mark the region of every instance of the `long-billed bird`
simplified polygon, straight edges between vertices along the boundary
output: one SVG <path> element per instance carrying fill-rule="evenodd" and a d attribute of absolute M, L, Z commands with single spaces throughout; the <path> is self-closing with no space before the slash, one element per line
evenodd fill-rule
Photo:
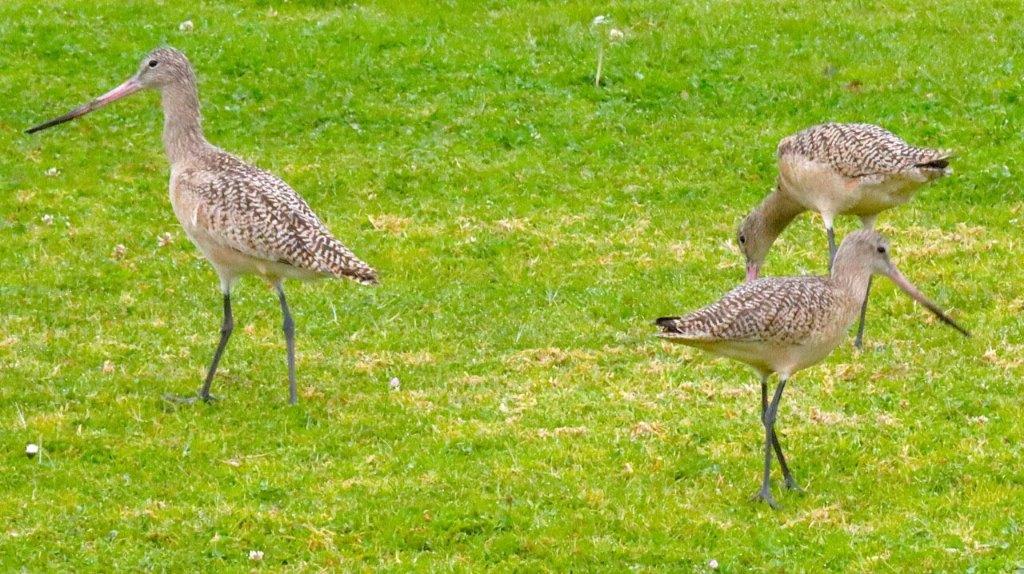
<path fill-rule="evenodd" d="M 79 117 L 139 91 L 148 89 L 160 91 L 165 119 L 163 141 L 170 164 L 170 198 L 174 212 L 189 238 L 210 262 L 218 274 L 223 298 L 223 318 L 219 341 L 198 398 L 209 402 L 211 384 L 233 328 L 230 290 L 240 276 L 250 274 L 260 276 L 276 289 L 283 318 L 283 328 L 286 341 L 290 404 L 297 403 L 295 364 L 294 323 L 288 307 L 282 283 L 285 278 L 310 279 L 329 277 L 348 278 L 367 285 L 377 284 L 377 273 L 334 237 L 301 197 L 281 179 L 207 142 L 202 130 L 196 76 L 184 53 L 169 47 L 155 49 L 143 58 L 136 73 L 121 85 L 64 115 L 31 128 L 27 133 L 34 133 Z"/>
<path fill-rule="evenodd" d="M 922 185 L 952 173 L 948 166 L 952 151 L 914 147 L 890 132 L 876 125 L 827 123 L 814 126 L 781 140 L 777 149 L 779 173 L 776 188 L 743 221 L 738 229 L 737 240 L 746 260 L 747 280 L 756 278 L 774 241 L 796 216 L 807 210 L 821 214 L 828 235 L 830 269 L 837 250 L 833 222 L 837 215 L 857 215 L 865 229 L 872 229 L 879 212 L 906 203 Z M 855 343 L 858 348 L 862 346 L 867 299 L 865 295 Z"/>
<path fill-rule="evenodd" d="M 743 362 L 754 368 L 761 380 L 761 416 L 765 432 L 763 481 L 755 498 L 777 507 L 770 488 L 770 471 L 773 449 L 777 457 L 788 488 L 796 489 L 797 485 L 787 465 L 774 427 L 783 389 L 792 375 L 823 360 L 842 340 L 855 319 L 873 274 L 888 276 L 899 288 L 965 336 L 970 334 L 946 315 L 902 275 L 890 260 L 888 241 L 874 230 L 859 230 L 847 236 L 838 249 L 830 276 L 762 278 L 744 283 L 716 302 L 682 317 L 665 317 L 655 320 L 660 329 L 659 337 Z M 772 373 L 778 374 L 779 381 L 771 401 L 767 399 L 767 380 Z"/>

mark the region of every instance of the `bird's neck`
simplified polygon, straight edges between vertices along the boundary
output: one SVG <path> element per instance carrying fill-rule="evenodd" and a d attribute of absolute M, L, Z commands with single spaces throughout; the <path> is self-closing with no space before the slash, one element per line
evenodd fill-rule
<path fill-rule="evenodd" d="M 776 189 L 766 197 L 757 208 L 764 223 L 765 231 L 772 241 L 790 224 L 795 217 L 806 210 L 803 206 L 793 200 L 781 190 L 781 186 L 777 184 Z"/>
<path fill-rule="evenodd" d="M 165 118 L 165 122 L 163 138 L 166 152 L 169 160 L 172 165 L 186 160 L 202 153 L 210 147 L 203 134 L 197 89 L 192 79 L 171 84 L 162 90 L 162 102 Z"/>
<path fill-rule="evenodd" d="M 853 302 L 858 305 L 864 300 L 869 287 L 869 283 L 873 273 L 869 262 L 859 261 L 856 256 L 846 257 L 837 256 L 834 262 L 831 277 L 832 281 L 846 292 Z"/>

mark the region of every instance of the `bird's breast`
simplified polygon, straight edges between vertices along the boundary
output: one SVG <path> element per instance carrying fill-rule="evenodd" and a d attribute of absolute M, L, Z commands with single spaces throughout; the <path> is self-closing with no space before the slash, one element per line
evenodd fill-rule
<path fill-rule="evenodd" d="M 792 199 L 808 210 L 835 215 L 848 212 L 849 208 L 857 202 L 856 189 L 851 187 L 851 179 L 843 176 L 828 164 L 797 155 L 780 158 L 779 169 L 783 188 Z"/>

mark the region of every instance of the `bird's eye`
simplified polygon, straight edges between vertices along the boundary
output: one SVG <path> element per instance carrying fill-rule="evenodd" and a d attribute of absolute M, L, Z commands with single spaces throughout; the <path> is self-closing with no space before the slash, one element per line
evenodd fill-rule
<path fill-rule="evenodd" d="M 150 68 L 154 68 L 158 65 L 158 61 L 154 59 L 155 60 L 151 60 L 147 63 Z"/>
<path fill-rule="evenodd" d="M 741 234 L 738 239 L 741 244 L 745 244 L 746 242 L 746 240 L 745 235 L 743 235 Z"/>
<path fill-rule="evenodd" d="M 877 247 L 877 252 L 881 254 L 885 254 L 886 253 L 886 249 L 884 246 L 881 246 Z"/>

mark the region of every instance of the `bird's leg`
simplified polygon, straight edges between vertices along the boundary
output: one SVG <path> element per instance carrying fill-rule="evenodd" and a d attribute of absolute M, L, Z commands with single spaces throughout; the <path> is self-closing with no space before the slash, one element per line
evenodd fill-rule
<path fill-rule="evenodd" d="M 233 319 L 230 298 L 230 293 L 225 293 L 223 300 L 223 320 L 220 333 L 220 339 L 213 358 L 206 378 L 200 392 L 200 398 L 205 401 L 211 400 L 210 389 L 217 368 L 228 341 L 233 330 Z"/>
<path fill-rule="evenodd" d="M 283 316 L 283 322 L 282 327 L 286 338 L 287 356 L 287 360 L 289 383 L 289 403 L 293 405 L 297 403 L 297 387 L 295 369 L 295 358 L 294 323 L 287 304 L 282 282 L 277 282 L 276 287 Z"/>
<path fill-rule="evenodd" d="M 790 490 L 802 491 L 792 474 L 785 459 L 779 439 L 773 428 L 771 434 L 774 450 L 783 474 L 786 488 Z M 767 389 L 767 376 L 763 376 L 761 382 L 761 418 L 763 424 L 768 406 Z"/>
<path fill-rule="evenodd" d="M 763 501 L 773 508 L 779 508 L 771 493 L 770 484 L 770 468 L 772 459 L 774 424 L 783 389 L 786 383 L 786 378 L 781 378 L 774 394 L 773 399 L 766 409 L 764 418 L 765 436 L 765 458 L 764 471 L 762 485 L 759 491 L 754 497 L 755 500 Z"/>
<path fill-rule="evenodd" d="M 233 319 L 230 298 L 230 292 L 226 291 L 223 296 L 223 318 L 220 333 L 220 338 L 203 385 L 198 394 L 198 399 L 208 402 L 215 399 L 210 393 L 210 389 L 219 363 L 227 344 L 233 330 Z M 165 395 L 165 398 L 173 402 L 190 403 L 195 402 L 197 397 L 180 397 L 173 395 Z"/>
<path fill-rule="evenodd" d="M 834 260 L 837 250 L 834 228 L 832 226 L 830 222 L 826 228 L 829 247 L 829 272 L 831 273 L 833 266 Z"/>
<path fill-rule="evenodd" d="M 860 312 L 860 315 L 857 333 L 854 344 L 856 348 L 861 349 L 863 345 L 863 337 L 865 326 L 865 319 L 868 303 L 868 299 L 871 287 L 872 278 L 869 278 L 869 281 Z"/>

